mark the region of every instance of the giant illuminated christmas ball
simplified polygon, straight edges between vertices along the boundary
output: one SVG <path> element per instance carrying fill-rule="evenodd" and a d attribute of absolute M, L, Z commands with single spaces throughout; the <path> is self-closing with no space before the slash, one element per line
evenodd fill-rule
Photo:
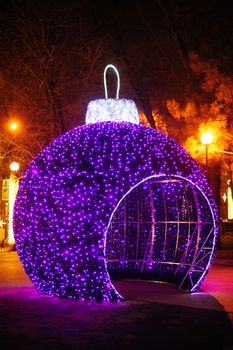
<path fill-rule="evenodd" d="M 36 287 L 44 293 L 55 296 L 85 300 L 117 301 L 122 299 L 111 281 L 111 276 L 117 275 L 162 280 L 174 283 L 182 289 L 193 292 L 201 283 L 207 272 L 213 257 L 218 231 L 216 206 L 205 177 L 198 165 L 183 148 L 172 139 L 154 129 L 137 124 L 139 120 L 134 116 L 130 123 L 126 121 L 128 113 L 133 116 L 136 108 L 132 101 L 117 99 L 96 100 L 88 106 L 88 124 L 71 130 L 58 138 L 50 144 L 33 160 L 21 181 L 16 201 L 14 215 L 14 228 L 17 251 L 26 272 Z M 103 110 L 104 121 L 99 121 L 101 114 Z M 111 121 L 116 119 L 116 115 L 120 116 L 120 121 Z M 95 119 L 93 124 L 90 115 Z"/>

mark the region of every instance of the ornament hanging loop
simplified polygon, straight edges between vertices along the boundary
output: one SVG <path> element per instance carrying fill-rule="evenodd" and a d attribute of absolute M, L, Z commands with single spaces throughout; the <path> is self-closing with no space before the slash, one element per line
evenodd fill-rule
<path fill-rule="evenodd" d="M 120 82 L 120 78 L 119 73 L 117 69 L 114 65 L 110 64 L 106 66 L 104 72 L 104 84 L 105 94 L 105 98 L 108 99 L 108 91 L 106 79 L 107 70 L 111 68 L 115 73 L 117 77 L 117 86 L 116 95 L 116 99 L 119 99 Z"/>

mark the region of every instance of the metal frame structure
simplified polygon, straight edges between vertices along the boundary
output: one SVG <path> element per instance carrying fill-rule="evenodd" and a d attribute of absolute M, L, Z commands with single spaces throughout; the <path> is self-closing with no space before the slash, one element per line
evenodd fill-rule
<path fill-rule="evenodd" d="M 179 288 L 189 291 L 194 291 L 206 270 L 214 248 L 214 223 L 212 211 L 207 199 L 196 185 L 183 178 L 175 176 L 152 177 L 142 182 L 126 195 L 115 211 L 110 222 L 107 237 L 106 253 L 108 260 L 108 272 L 113 276 L 132 278 L 151 279 L 167 281 L 179 286 Z"/>

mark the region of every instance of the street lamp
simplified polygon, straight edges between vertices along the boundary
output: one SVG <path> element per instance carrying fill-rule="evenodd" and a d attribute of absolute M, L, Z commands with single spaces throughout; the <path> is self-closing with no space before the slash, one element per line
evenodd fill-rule
<path fill-rule="evenodd" d="M 7 125 L 8 131 L 9 131 L 14 134 L 16 134 L 20 131 L 21 127 L 21 123 L 20 120 L 16 119 L 13 119 L 9 120 Z"/>
<path fill-rule="evenodd" d="M 19 127 L 18 126 L 16 122 L 12 122 L 9 126 L 11 130 L 15 130 Z"/>
<path fill-rule="evenodd" d="M 19 170 L 19 166 L 20 167 L 18 162 L 12 162 L 10 165 L 10 170 L 13 172 L 17 172 Z"/>
<path fill-rule="evenodd" d="M 20 119 L 16 117 L 10 117 L 9 119 L 7 118 L 3 119 L 3 123 L 1 124 L 2 130 L 2 137 L 0 141 L 0 241 L 8 243 L 12 239 L 9 236 L 9 229 L 11 225 L 9 221 L 9 206 L 11 207 L 9 201 L 12 196 L 12 186 L 14 189 L 13 180 L 15 178 L 15 183 L 18 187 L 18 182 L 17 173 L 19 170 L 19 163 L 14 162 L 10 165 L 10 169 L 11 173 L 9 175 L 9 158 L 11 158 L 13 153 L 16 147 L 17 151 L 17 137 L 20 132 L 22 128 L 22 123 Z M 13 214 L 13 205 L 12 207 L 12 216 Z M 2 225 L 5 225 L 4 231 Z"/>
<path fill-rule="evenodd" d="M 213 135 L 208 131 L 204 133 L 201 136 L 201 141 L 204 146 L 205 146 L 206 152 L 206 164 L 207 178 L 208 176 L 208 148 L 211 143 L 212 143 L 213 139 Z"/>

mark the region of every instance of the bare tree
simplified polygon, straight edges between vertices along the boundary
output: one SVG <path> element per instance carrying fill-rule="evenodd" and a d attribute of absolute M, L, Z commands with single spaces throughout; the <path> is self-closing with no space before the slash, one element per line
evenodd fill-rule
<path fill-rule="evenodd" d="M 24 7 L 21 6 L 21 2 L 15 2 L 8 10 L 8 19 L 11 23 L 3 28 L 0 34 L 0 45 L 4 53 L 3 58 L 0 62 L 0 109 L 4 119 L 8 119 L 12 115 L 16 114 L 22 121 L 23 128 L 17 136 L 17 140 L 7 133 L 5 129 L 1 129 L 1 139 L 2 143 L 1 157 L 8 158 L 14 155 L 21 158 L 22 162 L 28 163 L 47 143 L 71 128 L 83 122 L 90 87 L 95 91 L 96 68 L 105 44 L 90 34 L 90 28 L 83 18 L 80 2 L 60 7 L 56 1 L 46 2 L 37 1 Z"/>

